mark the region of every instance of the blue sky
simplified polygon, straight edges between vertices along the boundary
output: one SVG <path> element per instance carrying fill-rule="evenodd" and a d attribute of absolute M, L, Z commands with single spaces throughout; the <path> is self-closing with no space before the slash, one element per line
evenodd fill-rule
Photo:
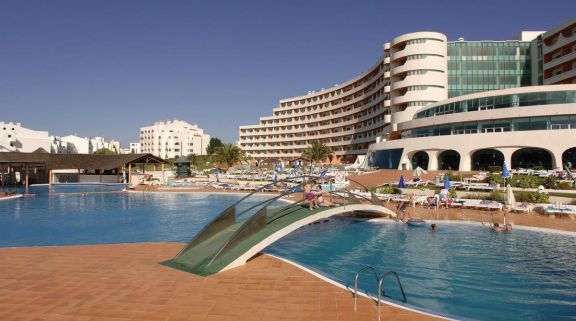
<path fill-rule="evenodd" d="M 257 124 L 260 116 L 269 116 L 280 100 L 343 82 L 365 71 L 382 55 L 382 45 L 397 35 L 417 31 L 438 31 L 447 34 L 450 41 L 462 36 L 469 40 L 507 40 L 523 30 L 548 30 L 572 17 L 576 10 L 576 2 L 572 0 L 543 1 L 350 1 L 342 0 L 320 1 L 296 1 L 102 0 L 0 0 L 0 121 L 21 122 L 25 127 L 48 131 L 56 135 L 75 134 L 119 139 L 123 144 L 138 140 L 139 128 L 159 120 L 180 119 L 197 124 L 209 134 L 226 142 L 237 141 L 239 125 Z"/>

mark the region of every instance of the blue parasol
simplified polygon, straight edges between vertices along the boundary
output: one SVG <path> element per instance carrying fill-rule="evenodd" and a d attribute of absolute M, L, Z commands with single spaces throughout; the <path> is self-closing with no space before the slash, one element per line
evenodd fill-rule
<path fill-rule="evenodd" d="M 449 190 L 451 188 L 451 184 L 449 179 L 448 174 L 445 174 L 444 179 L 444 184 L 443 188 L 447 190 Z"/>
<path fill-rule="evenodd" d="M 398 185 L 398 188 L 406 188 L 406 187 L 403 175 L 401 175 Z"/>
<path fill-rule="evenodd" d="M 502 166 L 502 177 L 505 178 L 509 178 L 510 176 L 510 174 L 507 168 L 506 162 L 504 162 Z"/>

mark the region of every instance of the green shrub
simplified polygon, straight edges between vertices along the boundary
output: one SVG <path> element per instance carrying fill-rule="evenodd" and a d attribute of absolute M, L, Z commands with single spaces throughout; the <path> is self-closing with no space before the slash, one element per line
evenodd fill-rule
<path fill-rule="evenodd" d="M 491 173 L 487 178 L 487 182 L 490 184 L 500 184 L 502 183 L 502 179 L 500 175 L 495 173 Z"/>
<path fill-rule="evenodd" d="M 526 188 L 537 188 L 540 184 L 541 183 L 539 178 L 535 176 L 529 175 L 525 176 L 514 176 L 510 181 L 511 186 L 515 187 Z"/>
<path fill-rule="evenodd" d="M 549 176 L 545 178 L 544 181 L 543 185 L 548 189 L 558 189 L 559 185 L 558 178 L 554 176 Z"/>
<path fill-rule="evenodd" d="M 482 193 L 470 193 L 465 196 L 465 198 L 470 199 L 488 200 L 491 200 L 491 196 L 490 194 Z"/>
<path fill-rule="evenodd" d="M 447 174 L 450 181 L 461 181 L 461 176 L 457 175 L 450 171 Z"/>
<path fill-rule="evenodd" d="M 492 191 L 494 192 L 491 192 L 488 199 L 496 201 L 505 201 L 506 199 L 506 197 L 504 193 L 496 191 Z"/>
<path fill-rule="evenodd" d="M 542 166 L 535 166 L 530 169 L 537 171 L 544 170 L 544 167 Z"/>
<path fill-rule="evenodd" d="M 450 188 L 449 193 L 449 197 L 453 199 L 458 197 L 457 196 L 457 195 L 455 187 L 451 187 L 453 188 Z"/>
<path fill-rule="evenodd" d="M 521 202 L 540 203 L 548 203 L 549 201 L 549 195 L 544 193 L 532 192 L 515 192 L 515 198 L 517 202 Z"/>
<path fill-rule="evenodd" d="M 499 166 L 488 166 L 488 171 L 491 173 L 499 173 L 501 169 L 501 167 Z"/>
<path fill-rule="evenodd" d="M 374 190 L 378 193 L 385 194 L 401 194 L 401 190 L 393 186 L 380 186 L 382 187 L 378 187 Z"/>

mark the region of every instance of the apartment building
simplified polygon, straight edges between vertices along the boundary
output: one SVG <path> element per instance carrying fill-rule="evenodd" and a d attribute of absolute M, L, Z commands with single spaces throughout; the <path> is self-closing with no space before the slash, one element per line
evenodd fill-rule
<path fill-rule="evenodd" d="M 210 136 L 204 133 L 204 131 L 196 125 L 193 125 L 181 120 L 167 121 L 155 122 L 154 125 L 141 128 L 140 133 L 140 144 L 141 152 L 146 153 L 150 153 L 154 155 L 165 159 L 170 158 L 174 158 L 191 154 L 202 155 L 206 155 L 206 149 L 210 140 Z"/>

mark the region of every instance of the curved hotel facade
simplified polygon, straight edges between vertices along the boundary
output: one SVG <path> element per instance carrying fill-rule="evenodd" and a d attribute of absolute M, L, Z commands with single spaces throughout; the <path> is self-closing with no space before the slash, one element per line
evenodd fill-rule
<path fill-rule="evenodd" d="M 333 153 L 329 160 L 333 163 L 352 162 L 360 155 L 368 154 L 366 167 L 409 169 L 418 166 L 429 169 L 481 169 L 505 160 L 514 167 L 530 166 L 557 167 L 576 157 L 576 139 L 572 139 L 576 125 L 576 18 L 548 32 L 522 32 L 516 40 L 502 41 L 448 41 L 444 34 L 436 32 L 419 32 L 402 35 L 385 44 L 383 57 L 366 72 L 343 84 L 302 96 L 281 100 L 270 117 L 261 117 L 258 125 L 240 127 L 240 148 L 256 159 L 271 159 L 290 160 L 298 158 L 313 141 L 320 140 L 332 149 Z"/>

